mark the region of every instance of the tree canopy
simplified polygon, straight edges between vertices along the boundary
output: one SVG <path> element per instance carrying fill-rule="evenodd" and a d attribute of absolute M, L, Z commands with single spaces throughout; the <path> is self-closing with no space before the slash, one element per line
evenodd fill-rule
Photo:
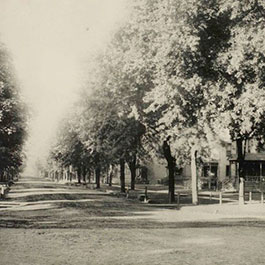
<path fill-rule="evenodd" d="M 255 137 L 260 143 L 264 142 L 264 114 L 265 109 L 264 76 L 264 3 L 258 0 L 228 1 L 221 0 L 157 1 L 143 0 L 139 1 L 131 1 L 131 15 L 126 23 L 119 28 L 106 50 L 96 60 L 96 70 L 91 72 L 80 102 L 80 114 L 77 133 L 82 144 L 87 148 L 91 148 L 100 155 L 103 163 L 116 163 L 121 158 L 130 160 L 134 155 L 138 155 L 142 147 L 154 147 L 158 150 L 171 150 L 168 161 L 175 161 L 170 165 L 182 167 L 190 162 L 190 152 L 195 145 L 202 156 L 210 156 L 212 147 L 217 143 L 236 141 L 242 154 L 242 143 L 248 139 Z"/>
<path fill-rule="evenodd" d="M 25 157 L 23 151 L 23 146 L 26 134 L 26 109 L 20 98 L 18 87 L 13 71 L 11 62 L 7 52 L 2 44 L 0 47 L 0 175 L 2 179 L 5 174 L 12 175 L 17 174 L 21 168 Z"/>

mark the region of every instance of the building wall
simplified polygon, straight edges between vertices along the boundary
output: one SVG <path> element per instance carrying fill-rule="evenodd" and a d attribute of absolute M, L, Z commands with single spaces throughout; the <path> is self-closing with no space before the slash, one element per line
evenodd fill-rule
<path fill-rule="evenodd" d="M 148 171 L 148 179 L 150 184 L 157 184 L 158 182 L 158 180 L 165 178 L 168 176 L 167 167 L 166 169 L 166 164 L 159 163 L 159 161 L 154 159 L 154 160 L 147 163 L 144 165 L 147 167 Z"/>
<path fill-rule="evenodd" d="M 221 182 L 228 178 L 227 173 L 227 168 L 230 164 L 227 155 L 235 153 L 236 151 L 235 145 L 227 144 L 225 146 L 217 145 L 213 153 L 214 153 L 212 161 L 218 163 L 218 168 L 217 179 Z M 165 161 L 154 158 L 153 160 L 145 163 L 144 166 L 146 166 L 148 170 L 148 180 L 150 184 L 157 184 L 159 180 L 167 178 L 168 174 L 168 170 L 167 170 Z M 182 178 L 185 180 L 191 180 L 191 165 L 186 165 L 182 171 Z M 125 171 L 125 177 L 126 185 L 129 185 L 131 180 L 130 171 L 126 164 Z M 119 167 L 116 167 L 115 177 L 113 178 L 113 182 L 119 184 Z M 235 169 L 232 165 L 231 170 L 231 174 L 234 174 Z M 139 171 L 137 169 L 137 176 L 139 175 Z M 211 163 L 211 159 L 207 162 Z"/>

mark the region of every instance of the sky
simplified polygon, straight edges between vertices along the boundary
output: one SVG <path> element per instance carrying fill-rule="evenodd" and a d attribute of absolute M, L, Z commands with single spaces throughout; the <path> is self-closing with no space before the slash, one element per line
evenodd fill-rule
<path fill-rule="evenodd" d="M 126 17 L 125 0 L 0 0 L 0 42 L 5 44 L 13 60 L 15 71 L 23 97 L 30 109 L 31 115 L 29 126 L 29 136 L 26 146 L 26 152 L 28 159 L 26 172 L 31 173 L 36 159 L 44 157 L 47 153 L 52 139 L 56 133 L 56 127 L 59 122 L 66 114 L 69 108 L 77 98 L 79 90 L 86 75 L 85 66 L 93 54 L 98 53 L 102 50 L 110 39 L 115 29 Z"/>

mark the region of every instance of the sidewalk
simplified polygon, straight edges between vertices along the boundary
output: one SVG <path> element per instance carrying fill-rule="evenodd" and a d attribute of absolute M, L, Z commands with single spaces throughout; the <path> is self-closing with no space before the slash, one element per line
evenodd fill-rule
<path fill-rule="evenodd" d="M 171 204 L 168 203 L 167 187 L 162 185 L 147 185 L 148 189 L 148 197 L 150 201 L 145 205 L 151 209 L 145 213 L 141 212 L 141 217 L 136 218 L 150 218 L 162 222 L 209 222 L 244 221 L 244 222 L 256 220 L 265 221 L 265 205 L 260 202 L 259 193 L 252 197 L 252 202 L 248 201 L 248 193 L 245 197 L 245 205 L 241 206 L 238 205 L 238 193 L 232 192 L 222 192 L 222 204 L 219 204 L 219 196 L 220 192 L 216 191 L 199 191 L 199 205 L 192 205 L 191 191 L 186 189 L 176 187 L 176 202 Z M 145 185 L 137 185 L 135 190 L 129 190 L 129 195 L 126 199 L 126 193 L 120 193 L 120 186 L 114 184 L 114 185 L 110 187 L 106 184 L 101 183 L 101 187 L 98 192 L 106 193 L 112 196 L 122 197 L 126 200 L 139 201 L 139 196 L 144 194 Z M 72 185 L 76 185 L 84 188 L 84 192 L 87 189 L 93 189 L 96 184 L 88 184 L 86 185 L 73 183 Z M 136 217 L 127 216 L 118 218 L 131 219 Z M 178 192 L 180 195 L 180 204 L 177 203 L 178 197 Z M 114 219 L 117 217 L 109 217 Z M 160 210 L 156 211 L 158 207 Z"/>
<path fill-rule="evenodd" d="M 160 211 L 146 212 L 146 218 L 150 218 L 151 214 L 153 219 L 162 222 L 170 222 L 168 223 L 177 222 L 214 222 L 241 221 L 245 223 L 249 221 L 265 221 L 265 204 L 262 204 L 256 195 L 256 200 L 248 201 L 248 194 L 246 194 L 245 200 L 245 205 L 238 205 L 238 193 L 230 192 L 223 192 L 222 204 L 219 204 L 219 191 L 203 191 L 199 192 L 199 205 L 192 205 L 191 196 L 191 191 L 182 189 L 176 189 L 176 199 L 177 201 L 177 193 L 180 192 L 181 196 L 179 206 L 176 201 L 173 205 L 167 203 L 167 189 L 158 188 L 148 189 L 148 196 L 150 199 L 149 207 L 160 208 Z M 133 199 L 137 198 L 137 195 L 144 193 L 144 189 L 138 186 L 135 191 L 129 191 L 129 198 Z M 120 188 L 119 186 L 107 187 L 102 186 L 102 192 L 106 188 L 105 192 L 111 193 L 112 192 L 119 192 Z M 173 208 L 177 211 L 172 211 Z"/>
<path fill-rule="evenodd" d="M 131 190 L 129 185 L 126 185 L 126 193 L 121 193 L 120 187 L 118 184 L 114 184 L 111 186 L 102 182 L 98 191 L 109 193 L 108 194 L 120 197 L 126 197 L 133 200 L 135 199 L 139 199 L 139 196 L 145 195 L 145 187 L 147 187 L 147 194 L 150 204 L 163 204 L 169 206 L 178 205 L 178 197 L 179 199 L 179 204 L 183 206 L 192 204 L 191 190 L 185 188 L 181 186 L 175 186 L 175 198 L 176 202 L 172 204 L 168 204 L 168 187 L 164 185 L 158 184 L 151 185 L 149 184 L 135 184 L 135 190 Z M 233 203 L 237 204 L 238 200 L 238 192 L 221 191 L 223 192 L 218 191 L 200 190 L 198 193 L 199 201 L 199 205 L 220 204 L 220 197 L 221 195 L 222 204 L 229 203 Z M 85 189 L 95 189 L 96 185 L 97 184 L 91 183 L 84 184 L 84 183 L 79 184 L 76 182 L 68 183 L 70 182 L 57 182 L 58 184 L 83 187 Z M 261 201 L 261 193 L 252 193 L 252 199 L 251 199 L 253 203 Z M 245 199 L 246 203 L 249 203 L 249 193 L 245 193 Z"/>
<path fill-rule="evenodd" d="M 207 222 L 212 221 L 237 221 L 241 220 L 245 222 L 256 220 L 265 221 L 265 204 L 252 203 L 254 204 L 247 204 L 240 206 L 237 204 L 210 205 L 201 205 L 185 207 L 181 208 L 177 215 L 175 215 L 168 213 L 164 215 L 164 222 L 168 218 L 174 222 L 194 222 L 203 221 Z"/>
<path fill-rule="evenodd" d="M 137 199 L 141 195 L 145 195 L 145 185 L 147 188 L 147 195 L 149 200 L 151 204 L 161 204 L 169 206 L 178 205 L 178 196 L 180 205 L 192 205 L 191 189 L 186 189 L 180 186 L 175 186 L 175 198 L 176 202 L 172 204 L 168 204 L 168 187 L 163 185 L 149 185 L 137 184 L 134 191 L 129 188 L 129 192 L 128 199 Z M 216 191 L 199 191 L 199 204 L 219 204 L 219 200 L 220 192 Z M 114 185 L 110 187 L 106 184 L 101 184 L 100 190 L 114 195 L 121 195 L 120 189 L 120 185 Z M 238 194 L 229 192 L 222 192 L 222 203 L 226 203 L 237 202 L 238 198 Z M 126 187 L 126 192 L 128 191 L 128 187 Z"/>

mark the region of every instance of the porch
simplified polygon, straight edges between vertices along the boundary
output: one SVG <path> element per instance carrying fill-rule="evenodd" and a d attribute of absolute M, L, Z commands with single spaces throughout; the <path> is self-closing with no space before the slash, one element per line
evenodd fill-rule
<path fill-rule="evenodd" d="M 245 172 L 245 191 L 264 191 L 265 185 L 265 153 L 247 153 L 245 156 L 244 166 Z M 230 177 L 231 179 L 235 179 L 236 188 L 238 188 L 239 177 L 238 176 L 238 166 L 237 157 L 235 156 L 230 159 Z"/>

